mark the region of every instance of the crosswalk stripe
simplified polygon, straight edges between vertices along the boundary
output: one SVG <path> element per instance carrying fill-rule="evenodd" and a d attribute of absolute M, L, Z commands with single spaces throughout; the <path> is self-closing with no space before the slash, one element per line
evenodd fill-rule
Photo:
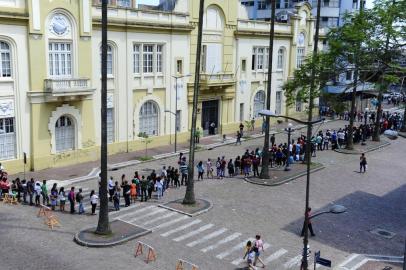
<path fill-rule="evenodd" d="M 194 241 L 187 244 L 187 246 L 192 247 L 199 244 L 207 241 L 213 238 L 218 236 L 223 233 L 227 231 L 229 229 L 223 228 L 213 232 L 212 233 L 205 236 L 204 237 Z"/>
<path fill-rule="evenodd" d="M 133 216 L 133 215 L 141 213 L 153 208 L 157 207 L 153 205 L 149 206 L 148 206 L 137 210 L 130 213 L 125 214 L 117 216 L 115 219 L 123 219 L 124 217 Z"/>
<path fill-rule="evenodd" d="M 144 223 L 144 225 L 152 224 L 153 223 L 160 220 L 165 219 L 174 215 L 179 214 L 176 212 L 171 212 L 165 215 L 161 216 L 160 216 L 154 219 L 152 219 Z"/>
<path fill-rule="evenodd" d="M 215 225 L 213 224 L 208 224 L 198 228 L 198 229 L 181 236 L 173 239 L 173 241 L 178 242 L 184 240 L 200 233 L 213 227 Z"/>
<path fill-rule="evenodd" d="M 252 238 L 250 238 L 246 240 L 233 247 L 232 248 L 225 251 L 221 253 L 216 256 L 218 259 L 222 259 L 226 257 L 232 253 L 238 250 L 243 249 L 245 245 L 248 241 L 253 241 L 254 239 Z"/>
<path fill-rule="evenodd" d="M 235 233 L 225 238 L 214 244 L 209 246 L 202 249 L 200 250 L 205 253 L 218 247 L 223 244 L 227 243 L 241 236 L 243 234 L 239 233 Z"/>
<path fill-rule="evenodd" d="M 237 265 L 242 264 L 240 263 L 244 262 L 244 259 L 240 258 L 238 258 L 231 262 L 232 264 Z M 270 244 L 266 243 L 264 243 L 263 246 L 264 250 L 265 250 L 271 246 Z"/>
<path fill-rule="evenodd" d="M 167 209 L 157 207 L 157 209 L 153 210 L 150 212 L 144 215 L 133 218 L 130 220 L 129 221 L 130 223 L 140 219 L 143 219 L 157 214 L 161 213 L 165 211 L 167 211 Z"/>
<path fill-rule="evenodd" d="M 273 261 L 274 261 L 279 258 L 286 253 L 287 253 L 287 250 L 286 250 L 282 248 L 283 249 L 280 249 L 266 258 L 265 257 L 264 264 L 267 264 Z"/>
<path fill-rule="evenodd" d="M 302 257 L 303 256 L 299 255 L 295 257 L 286 262 L 284 265 L 285 268 L 290 268 L 299 264 L 301 260 Z"/>
<path fill-rule="evenodd" d="M 199 219 L 197 219 L 193 221 L 176 228 L 166 232 L 166 233 L 161 234 L 161 236 L 166 237 L 172 234 L 185 229 L 201 222 L 201 220 Z"/>
<path fill-rule="evenodd" d="M 169 226 L 174 224 L 180 221 L 182 221 L 186 219 L 190 219 L 190 217 L 188 216 L 182 216 L 178 218 L 164 223 L 162 223 L 150 229 L 154 231 L 155 231 L 155 230 L 164 228 L 169 227 Z"/>
<path fill-rule="evenodd" d="M 122 212 L 126 212 L 134 208 L 139 208 L 139 207 L 144 205 L 144 203 L 135 203 L 127 207 L 121 208 L 120 211 L 109 212 L 109 215 L 122 214 Z"/>

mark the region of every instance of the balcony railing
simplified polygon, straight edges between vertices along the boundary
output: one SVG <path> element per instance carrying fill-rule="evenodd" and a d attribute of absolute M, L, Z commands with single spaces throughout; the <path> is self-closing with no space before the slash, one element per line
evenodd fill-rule
<path fill-rule="evenodd" d="M 76 94 L 79 92 L 84 92 L 83 95 L 87 92 L 93 92 L 93 88 L 92 90 L 90 84 L 90 79 L 86 78 L 60 78 L 56 79 L 45 79 L 45 91 L 48 92 L 55 94 L 61 93 L 65 93 L 70 94 L 68 93 Z"/>
<path fill-rule="evenodd" d="M 200 78 L 202 83 L 203 83 L 211 84 L 209 83 L 219 84 L 217 83 L 224 84 L 232 83 L 235 81 L 233 73 L 221 73 L 209 74 L 203 73 Z"/>

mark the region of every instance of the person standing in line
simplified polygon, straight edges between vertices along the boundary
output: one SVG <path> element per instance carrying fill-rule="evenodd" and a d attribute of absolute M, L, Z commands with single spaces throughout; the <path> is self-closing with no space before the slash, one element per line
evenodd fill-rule
<path fill-rule="evenodd" d="M 40 197 L 42 193 L 41 185 L 39 181 L 38 180 L 35 184 L 34 191 L 35 189 L 35 204 L 36 206 L 40 206 Z"/>
<path fill-rule="evenodd" d="M 117 181 L 116 180 L 114 188 L 113 201 L 115 210 L 118 211 L 120 210 L 120 192 L 121 190 L 119 185 Z"/>
<path fill-rule="evenodd" d="M 196 180 L 200 181 L 198 180 L 203 180 L 204 170 L 203 162 L 201 160 L 196 167 L 197 167 L 198 175 L 198 179 Z"/>
<path fill-rule="evenodd" d="M 180 177 L 179 172 L 177 168 L 174 172 L 174 184 L 176 188 L 179 188 L 180 186 L 179 177 L 179 175 Z"/>
<path fill-rule="evenodd" d="M 140 197 L 141 195 L 141 202 L 143 202 L 145 200 L 146 203 L 148 198 L 147 196 L 148 182 L 145 178 L 145 176 L 142 176 L 142 178 L 140 182 L 141 193 Z"/>
<path fill-rule="evenodd" d="M 71 189 L 68 195 L 68 199 L 70 203 L 70 213 L 73 214 L 75 213 L 75 187 L 71 187 Z"/>
<path fill-rule="evenodd" d="M 113 201 L 114 189 L 114 185 L 113 178 L 112 175 L 108 181 L 108 185 L 109 197 L 109 201 L 111 202 Z"/>
<path fill-rule="evenodd" d="M 43 200 L 43 205 L 49 206 L 47 205 L 49 205 L 49 201 L 48 190 L 46 184 L 46 180 L 43 180 L 43 183 L 41 187 Z"/>
<path fill-rule="evenodd" d="M 135 183 L 135 181 L 132 181 L 130 187 L 130 191 L 131 203 L 135 203 L 137 199 L 137 190 L 138 186 Z"/>
<path fill-rule="evenodd" d="M 51 191 L 50 195 L 51 205 L 51 209 L 54 210 L 55 210 L 56 205 L 57 207 L 58 196 L 57 183 L 54 183 L 52 188 Z"/>
<path fill-rule="evenodd" d="M 125 207 L 128 207 L 130 204 L 130 196 L 131 190 L 129 189 L 131 189 L 130 185 L 129 185 L 127 180 L 124 180 L 123 185 L 122 183 L 121 187 L 123 191 L 123 196 L 125 200 Z"/>
<path fill-rule="evenodd" d="M 76 195 L 76 202 L 79 204 L 78 211 L 79 214 L 83 214 L 85 211 L 84 212 L 83 201 L 83 197 L 82 190 L 80 187 L 79 190 L 77 194 Z"/>
<path fill-rule="evenodd" d="M 309 206 L 305 214 L 305 215 L 308 220 L 308 228 L 310 232 L 313 237 L 315 236 L 312 226 L 311 219 L 311 209 Z M 305 229 L 305 221 L 304 221 L 301 233 L 301 237 L 305 236 L 304 235 Z"/>
<path fill-rule="evenodd" d="M 213 172 L 211 159 L 209 158 L 206 163 L 207 174 L 207 178 L 209 178 L 213 179 Z"/>
<path fill-rule="evenodd" d="M 228 170 L 228 173 L 229 177 L 233 177 L 235 175 L 234 164 L 232 159 L 230 159 L 227 166 Z"/>
<path fill-rule="evenodd" d="M 95 212 L 98 201 L 98 196 L 96 195 L 94 190 L 92 190 L 90 194 L 90 198 L 92 213 L 90 214 L 94 215 L 96 214 Z"/>
<path fill-rule="evenodd" d="M 362 153 L 360 157 L 360 172 L 361 174 L 363 170 L 364 174 L 366 172 L 367 162 L 366 157 L 364 153 Z"/>
<path fill-rule="evenodd" d="M 66 195 L 64 189 L 64 187 L 61 187 L 58 194 L 60 205 L 60 211 L 63 212 L 65 211 Z"/>
<path fill-rule="evenodd" d="M 32 177 L 29 182 L 27 184 L 27 190 L 29 197 L 29 203 L 32 207 L 33 203 L 34 205 L 33 200 L 34 194 L 35 192 L 34 187 L 35 185 L 34 180 Z"/>
<path fill-rule="evenodd" d="M 275 134 L 272 134 L 270 139 L 271 143 L 271 147 L 274 146 L 275 142 Z"/>
<path fill-rule="evenodd" d="M 252 161 L 252 165 L 254 177 L 258 177 L 260 176 L 259 174 L 259 170 L 260 158 L 258 156 L 254 155 Z"/>

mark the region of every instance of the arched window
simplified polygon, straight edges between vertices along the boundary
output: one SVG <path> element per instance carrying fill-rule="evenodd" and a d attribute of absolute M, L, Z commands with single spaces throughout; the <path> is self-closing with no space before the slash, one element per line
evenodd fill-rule
<path fill-rule="evenodd" d="M 255 118 L 259 116 L 259 112 L 264 109 L 265 109 L 265 92 L 261 90 L 255 94 L 254 101 L 254 106 L 253 115 Z"/>
<path fill-rule="evenodd" d="M 284 50 L 285 49 L 281 48 L 278 50 L 277 61 L 277 69 L 278 69 L 282 70 L 284 65 Z"/>
<path fill-rule="evenodd" d="M 139 115 L 139 131 L 140 133 L 144 133 L 144 132 L 148 135 L 158 135 L 159 112 L 159 109 L 156 103 L 152 101 L 148 101 L 142 105 Z"/>
<path fill-rule="evenodd" d="M 223 18 L 222 11 L 218 8 L 215 6 L 209 6 L 206 11 L 204 15 L 204 19 L 203 26 L 204 24 L 204 29 L 223 31 Z"/>
<path fill-rule="evenodd" d="M 0 42 L 0 77 L 11 77 L 11 53 L 9 44 L 5 42 L 1 41 Z"/>
<path fill-rule="evenodd" d="M 55 138 L 56 152 L 60 152 L 69 150 L 73 150 L 75 147 L 75 129 L 73 120 L 68 116 L 66 115 L 62 115 L 57 121 L 55 125 Z"/>
<path fill-rule="evenodd" d="M 112 45 L 107 45 L 107 75 L 113 75 L 113 50 L 111 46 Z M 102 49 L 100 46 L 100 68 L 102 64 Z"/>

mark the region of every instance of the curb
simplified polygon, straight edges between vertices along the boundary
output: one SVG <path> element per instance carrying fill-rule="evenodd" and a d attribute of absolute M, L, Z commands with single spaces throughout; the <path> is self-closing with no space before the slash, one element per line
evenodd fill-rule
<path fill-rule="evenodd" d="M 286 179 L 280 181 L 275 183 L 270 184 L 260 183 L 253 181 L 246 177 L 244 179 L 245 181 L 250 183 L 252 184 L 264 186 L 279 186 L 281 185 L 292 181 L 303 176 L 307 175 L 307 172 L 303 172 L 299 174 L 298 174 Z M 322 163 L 321 165 L 314 168 L 310 170 L 310 173 L 313 173 L 321 170 L 325 168 L 325 167 Z"/>
<path fill-rule="evenodd" d="M 213 208 L 213 204 L 212 201 L 205 199 L 203 200 L 207 201 L 210 204 L 208 208 L 204 209 L 192 214 L 188 213 L 185 212 L 174 208 L 169 207 L 163 204 L 159 204 L 158 207 L 164 208 L 171 211 L 177 212 L 184 215 L 191 217 L 194 217 L 200 215 L 209 211 Z"/>
<path fill-rule="evenodd" d="M 342 149 L 335 149 L 334 151 L 341 154 L 352 155 L 358 155 L 362 153 L 366 153 L 381 149 L 382 148 L 386 147 L 390 145 L 390 143 L 385 141 L 383 144 L 375 147 L 373 147 L 362 152 L 349 152 L 339 151 Z M 352 151 L 354 150 L 349 150 Z"/>
<path fill-rule="evenodd" d="M 141 228 L 145 231 L 143 232 L 126 237 L 119 240 L 108 243 L 89 243 L 80 239 L 79 236 L 80 231 L 75 234 L 74 238 L 74 242 L 82 246 L 88 247 L 92 247 L 101 248 L 114 246 L 119 245 L 139 237 L 141 237 L 150 233 L 152 233 L 152 230 L 146 229 L 143 227 L 136 225 Z M 94 228 L 93 225 L 92 227 L 88 227 L 86 230 Z M 125 221 L 121 220 L 120 221 L 127 223 L 129 223 Z"/>

